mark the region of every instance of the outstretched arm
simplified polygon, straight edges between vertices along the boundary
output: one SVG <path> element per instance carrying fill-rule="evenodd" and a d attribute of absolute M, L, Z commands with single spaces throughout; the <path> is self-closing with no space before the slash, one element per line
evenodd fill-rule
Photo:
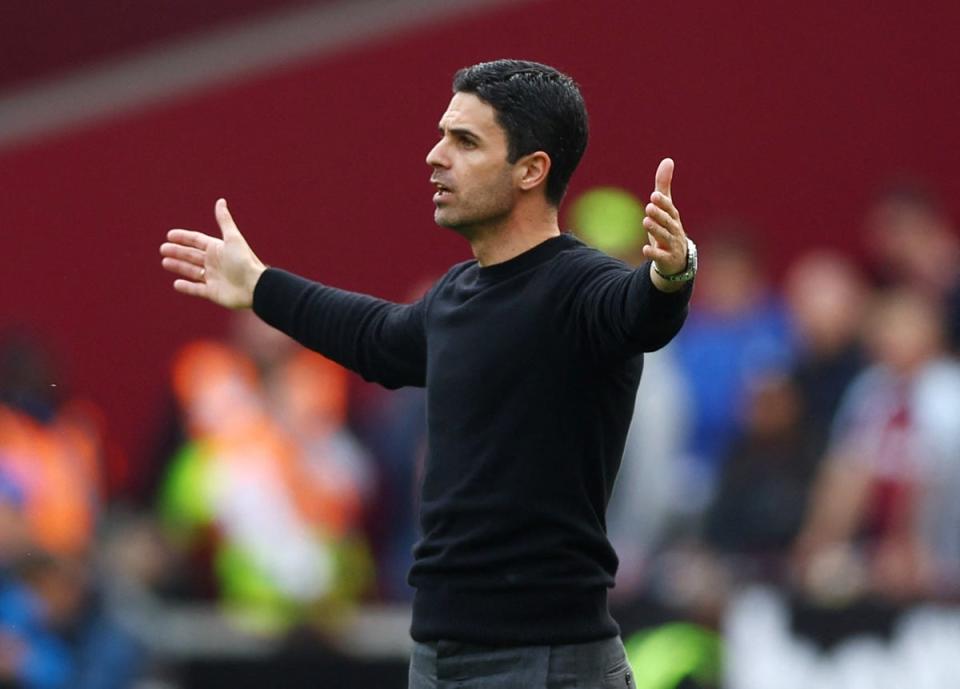
<path fill-rule="evenodd" d="M 259 317 L 304 345 L 359 373 L 366 379 L 392 388 L 407 385 L 424 386 L 426 371 L 426 348 L 423 299 L 411 305 L 402 305 L 329 287 L 276 269 L 268 270 L 252 251 L 235 225 L 224 200 L 216 202 L 215 212 L 222 239 L 184 229 L 171 229 L 160 250 L 163 267 L 177 275 L 173 286 L 178 292 L 207 299 L 228 308 L 253 308 Z"/>
<path fill-rule="evenodd" d="M 281 270 L 271 268 L 264 272 L 255 289 L 253 310 L 266 323 L 286 333 L 305 346 L 321 353 L 349 369 L 357 372 L 365 379 L 390 388 L 425 385 L 426 366 L 425 303 L 423 298 L 412 304 L 398 304 L 363 294 L 350 292 L 307 280 Z"/>
<path fill-rule="evenodd" d="M 223 306 L 235 309 L 248 308 L 252 305 L 254 289 L 261 275 L 266 268 L 250 248 L 234 222 L 224 199 L 219 199 L 215 206 L 215 216 L 223 238 L 218 238 L 194 231 L 182 229 L 173 229 L 168 232 L 167 241 L 161 245 L 162 267 L 179 276 L 174 282 L 174 289 L 181 293 L 204 298 Z"/>

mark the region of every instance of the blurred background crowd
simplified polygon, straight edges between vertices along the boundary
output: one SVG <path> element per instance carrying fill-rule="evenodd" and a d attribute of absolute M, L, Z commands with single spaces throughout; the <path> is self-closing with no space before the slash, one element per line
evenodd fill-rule
<path fill-rule="evenodd" d="M 947 689 L 960 686 L 960 218 L 954 114 L 960 106 L 949 31 L 960 19 L 953 4 L 926 0 L 922 11 L 884 2 L 869 13 L 825 3 L 787 9 L 764 3 L 736 12 L 708 2 L 675 3 L 656 16 L 671 32 L 652 32 L 650 11 L 631 1 L 517 0 L 323 0 L 85 3 L 83 9 L 45 0 L 9 10 L 0 41 L 0 236 L 14 240 L 0 294 L 0 689 L 151 689 L 405 686 L 410 590 L 405 579 L 417 533 L 418 480 L 425 452 L 424 391 L 376 389 L 244 313 L 222 313 L 173 293 L 155 255 L 165 229 L 181 224 L 210 231 L 213 199 L 227 193 L 240 226 L 264 260 L 327 282 L 403 301 L 415 300 L 451 263 L 468 258 L 462 241 L 430 226 L 426 154 L 456 67 L 506 55 L 543 60 L 571 73 L 582 83 L 592 118 L 592 144 L 562 209 L 562 225 L 590 244 L 636 266 L 643 241 L 642 198 L 662 154 L 677 158 L 676 201 L 700 250 L 700 270 L 688 322 L 670 346 L 648 356 L 607 525 L 621 562 L 611 600 L 641 689 Z M 665 72 L 678 85 L 649 108 L 645 75 Z"/>

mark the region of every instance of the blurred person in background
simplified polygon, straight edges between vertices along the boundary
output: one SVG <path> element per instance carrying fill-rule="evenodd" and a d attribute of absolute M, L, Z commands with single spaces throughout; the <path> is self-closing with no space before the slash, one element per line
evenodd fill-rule
<path fill-rule="evenodd" d="M 790 584 L 790 556 L 808 510 L 809 497 L 827 441 L 828 431 L 843 393 L 864 364 L 859 339 L 866 294 L 863 281 L 849 260 L 832 252 L 816 251 L 800 257 L 789 269 L 785 280 L 786 316 L 794 354 L 779 365 L 757 368 L 743 382 L 743 408 L 734 419 L 739 422 L 719 463 L 717 486 L 703 517 L 701 542 L 674 542 L 662 553 L 663 566 L 654 579 L 659 600 L 682 619 L 706 621 L 707 630 L 718 628 L 729 595 L 749 581 L 779 585 Z"/>
<path fill-rule="evenodd" d="M 676 339 L 673 349 L 690 393 L 691 411 L 691 429 L 684 459 L 686 478 L 682 483 L 686 491 L 679 501 L 689 512 L 693 528 L 712 498 L 732 442 L 742 430 L 749 403 L 750 381 L 768 371 L 781 371 L 791 361 L 792 349 L 787 313 L 767 281 L 763 259 L 748 228 L 735 221 L 719 224 L 703 248 L 705 267 L 700 277 L 701 285 L 692 304 L 688 322 Z"/>
<path fill-rule="evenodd" d="M 181 401 L 171 385 L 153 449 L 147 461 L 139 468 L 135 496 L 138 506 L 145 510 L 151 510 L 155 504 L 171 459 L 189 438 Z M 297 345 L 292 339 L 274 328 L 267 327 L 258 319 L 244 312 L 236 312 L 229 320 L 225 344 L 237 350 L 247 357 L 261 380 L 269 380 L 275 371 L 291 356 Z"/>
<path fill-rule="evenodd" d="M 955 354 L 960 353 L 960 236 L 942 204 L 930 189 L 915 181 L 894 181 L 880 191 L 867 213 L 865 237 L 872 261 L 872 268 L 878 282 L 884 286 L 903 286 L 917 291 L 937 302 L 943 311 L 947 347 Z"/>
<path fill-rule="evenodd" d="M 525 61 L 501 60 L 465 68 L 455 75 L 451 102 L 439 122 L 439 141 L 427 155 L 434 187 L 434 220 L 467 238 L 476 259 L 453 266 L 417 303 L 402 305 L 328 287 L 264 265 L 248 247 L 222 199 L 215 206 L 223 240 L 187 230 L 172 230 L 161 250 L 163 267 L 177 274 L 176 290 L 234 308 L 247 308 L 312 347 L 386 387 L 427 386 L 429 447 L 420 509 L 423 531 L 410 576 L 415 592 L 411 633 L 416 642 L 410 667 L 412 688 L 438 687 L 449 672 L 478 686 L 631 686 L 632 675 L 606 600 L 618 563 L 605 533 L 605 510 L 620 461 L 639 380 L 643 353 L 663 347 L 683 325 L 696 265 L 696 248 L 687 238 L 671 195 L 673 160 L 660 161 L 644 224 L 651 241 L 643 249 L 650 263 L 634 270 L 559 231 L 558 206 L 587 143 L 587 117 L 581 94 L 572 79 L 547 66 Z"/>
<path fill-rule="evenodd" d="M 6 578 L 0 591 L 0 676 L 1 686 L 24 687 L 31 689 L 54 689 L 65 688 L 74 672 L 74 659 L 66 640 L 57 634 L 59 610 L 49 609 L 36 587 L 37 572 L 28 570 Z M 70 598 L 69 594 L 59 598 L 66 599 Z M 66 608 L 72 607 L 67 601 Z"/>
<path fill-rule="evenodd" d="M 335 364 L 303 349 L 250 314 L 239 314 L 234 329 L 244 350 L 211 340 L 190 343 L 179 352 L 173 367 L 174 388 L 181 406 L 187 440 L 172 460 L 160 496 L 161 516 L 168 532 L 213 581 L 216 595 L 239 622 L 264 631 L 283 631 L 296 624 L 336 624 L 341 612 L 371 587 L 369 551 L 362 533 L 363 515 L 375 484 L 368 458 L 346 428 L 346 372 Z"/>
<path fill-rule="evenodd" d="M 784 565 L 804 518 L 809 490 L 819 456 L 815 440 L 804 423 L 803 398 L 801 390 L 787 373 L 770 371 L 750 382 L 744 429 L 737 435 L 724 461 L 716 495 L 705 516 L 704 538 L 707 545 L 717 550 L 739 579 L 755 579 L 782 583 Z"/>
<path fill-rule="evenodd" d="M 747 406 L 742 430 L 738 431 L 721 466 L 718 491 L 707 513 L 704 533 L 707 544 L 730 556 L 729 563 L 743 567 L 739 575 L 781 582 L 786 561 L 805 516 L 810 489 L 826 446 L 829 431 L 844 392 L 865 363 L 860 344 L 862 315 L 867 296 L 864 282 L 849 259 L 830 251 L 815 251 L 799 257 L 789 268 L 785 281 L 786 306 L 795 349 L 792 363 L 780 370 L 763 371 L 747 383 Z"/>
<path fill-rule="evenodd" d="M 807 592 L 821 600 L 848 599 L 874 593 L 894 602 L 957 594 L 960 579 L 960 364 L 945 356 L 942 315 L 938 304 L 921 292 L 899 289 L 879 295 L 867 316 L 865 338 L 870 364 L 854 381 L 845 394 L 834 425 L 829 450 L 819 476 L 795 554 L 798 580 Z"/>
<path fill-rule="evenodd" d="M 844 392 L 865 364 L 861 340 L 863 317 L 868 297 L 866 282 L 850 259 L 833 251 L 820 250 L 803 255 L 791 264 L 785 279 L 785 293 L 795 345 L 795 359 L 789 371 L 799 398 L 799 407 L 805 436 L 818 459 L 826 449 L 830 428 Z"/>
<path fill-rule="evenodd" d="M 15 576 L 7 581 L 0 591 L 0 677 L 23 689 L 130 689 L 145 669 L 146 657 L 144 646 L 117 621 L 116 616 L 105 604 L 91 576 L 90 567 L 81 561 L 34 552 L 22 557 L 14 566 Z"/>
<path fill-rule="evenodd" d="M 101 414 L 91 403 L 69 397 L 48 349 L 37 339 L 17 331 L 0 337 L 0 682 L 30 689 L 122 689 L 132 686 L 146 661 L 141 645 L 115 621 L 114 614 L 101 595 L 104 584 L 93 567 L 97 545 L 93 537 L 101 512 L 105 487 L 111 485 L 105 473 L 105 444 Z"/>
<path fill-rule="evenodd" d="M 358 432 L 361 439 L 378 461 L 381 479 L 376 504 L 368 524 L 373 536 L 377 567 L 378 593 L 387 601 L 411 601 L 414 591 L 407 582 L 407 574 L 413 563 L 413 549 L 420 536 L 416 515 L 418 502 L 417 489 L 421 480 L 427 450 L 426 397 L 424 389 L 409 387 L 372 395 L 359 415 Z"/>
<path fill-rule="evenodd" d="M 24 333 L 13 331 L 0 336 L 0 469 L 6 480 L 15 485 L 22 496 L 22 508 L 34 543 L 48 552 L 69 556 L 83 555 L 89 550 L 106 483 L 103 421 L 99 410 L 89 402 L 68 396 L 51 354 L 41 341 Z"/>

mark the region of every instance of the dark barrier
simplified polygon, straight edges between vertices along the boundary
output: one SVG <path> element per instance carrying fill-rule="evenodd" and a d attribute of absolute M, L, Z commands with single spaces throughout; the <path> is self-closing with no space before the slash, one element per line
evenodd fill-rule
<path fill-rule="evenodd" d="M 179 677 L 181 689 L 403 689 L 407 688 L 407 663 L 401 659 L 381 660 L 358 660 L 341 657 L 316 659 L 301 658 L 289 659 L 281 656 L 267 660 L 241 660 L 234 658 L 210 659 L 192 661 L 183 666 Z"/>

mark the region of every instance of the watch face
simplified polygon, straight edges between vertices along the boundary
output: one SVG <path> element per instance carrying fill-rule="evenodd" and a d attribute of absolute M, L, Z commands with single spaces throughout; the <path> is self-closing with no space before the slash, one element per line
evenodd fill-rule
<path fill-rule="evenodd" d="M 697 248 L 693 241 L 688 238 L 688 270 L 695 273 L 698 266 L 698 255 Z"/>
<path fill-rule="evenodd" d="M 687 238 L 687 265 L 684 271 L 668 278 L 669 280 L 678 282 L 683 281 L 688 281 L 694 277 L 697 269 L 697 249 L 693 241 Z"/>

